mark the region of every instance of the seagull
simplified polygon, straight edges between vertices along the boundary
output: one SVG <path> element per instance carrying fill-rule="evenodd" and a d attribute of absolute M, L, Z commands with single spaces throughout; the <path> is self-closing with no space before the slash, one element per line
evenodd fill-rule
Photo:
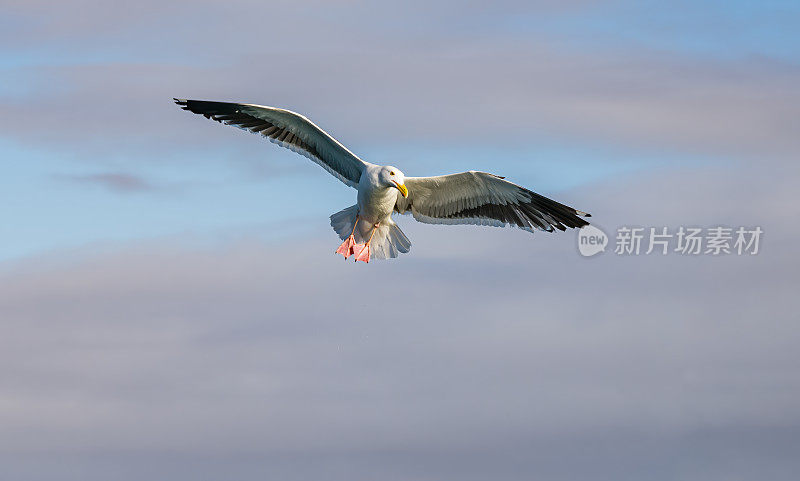
<path fill-rule="evenodd" d="M 411 242 L 392 219 L 392 213 L 406 214 L 410 212 L 417 221 L 430 224 L 466 224 L 496 226 L 515 226 L 530 232 L 538 229 L 550 232 L 589 225 L 585 219 L 589 214 L 564 205 L 490 173 L 474 171 L 431 177 L 406 177 L 398 167 L 378 165 L 363 161 L 335 139 L 304 116 L 288 110 L 252 104 L 180 99 L 173 99 L 181 108 L 213 120 L 258 134 L 281 146 L 307 157 L 347 185 L 357 189 L 357 203 L 330 216 L 331 226 L 343 242 L 335 251 L 346 259 L 353 255 L 355 262 L 392 258 L 410 251 Z"/>

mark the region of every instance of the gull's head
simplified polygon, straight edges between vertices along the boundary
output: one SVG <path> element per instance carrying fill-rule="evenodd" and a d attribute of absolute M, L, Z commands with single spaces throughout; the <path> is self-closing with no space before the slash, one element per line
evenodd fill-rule
<path fill-rule="evenodd" d="M 405 178 L 403 173 L 395 167 L 391 166 L 382 166 L 379 176 L 379 181 L 385 186 L 391 188 L 397 188 L 404 197 L 408 197 L 408 191 L 405 185 Z"/>

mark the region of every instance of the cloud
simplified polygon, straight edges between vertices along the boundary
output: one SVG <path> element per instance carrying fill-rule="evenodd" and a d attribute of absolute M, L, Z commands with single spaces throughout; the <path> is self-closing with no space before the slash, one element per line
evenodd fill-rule
<path fill-rule="evenodd" d="M 644 472 L 656 479 L 723 479 L 764 466 L 774 479 L 789 479 L 799 466 L 786 447 L 798 445 L 797 331 L 791 306 L 797 258 L 791 254 L 798 228 L 783 221 L 782 204 L 792 185 L 754 180 L 747 198 L 732 196 L 726 213 L 753 205 L 722 219 L 699 191 L 716 181 L 721 192 L 736 192 L 741 177 L 710 171 L 703 174 L 641 177 L 568 196 L 565 201 L 593 199 L 594 218 L 608 228 L 619 222 L 681 223 L 758 222 L 766 229 L 762 253 L 754 257 L 619 257 L 607 254 L 588 260 L 577 255 L 572 234 L 548 235 L 484 228 L 426 226 L 400 218 L 414 245 L 411 257 L 366 266 L 345 264 L 331 254 L 337 239 L 325 226 L 305 239 L 266 245 L 250 237 L 203 249 L 178 241 L 161 242 L 6 264 L 0 278 L 0 316 L 5 324 L 0 346 L 2 420 L 7 437 L 0 438 L 4 472 L 41 480 L 53 473 L 38 458 L 44 452 L 73 479 L 136 478 L 151 470 L 171 473 L 171 479 L 203 479 L 232 473 L 247 477 L 267 469 L 289 479 L 373 479 L 378 472 L 385 479 L 528 479 L 538 474 L 549 479 L 640 479 Z M 632 195 L 638 202 L 622 203 L 602 190 Z M 663 203 L 664 193 L 678 185 L 686 192 Z"/>
<path fill-rule="evenodd" d="M 351 18 L 354 5 L 260 5 L 245 3 L 223 9 L 207 4 L 182 14 L 183 22 L 174 21 L 171 5 L 140 11 L 120 29 L 128 34 L 119 40 L 112 31 L 82 29 L 94 45 L 117 45 L 111 60 L 74 61 L 63 64 L 20 67 L 7 76 L 35 87 L 26 94 L 14 89 L 3 100 L 7 113 L 0 122 L 0 132 L 19 141 L 117 156 L 122 152 L 157 152 L 163 156 L 231 144 L 229 132 L 187 117 L 170 103 L 172 96 L 256 102 L 281 106 L 305 113 L 353 149 L 378 143 L 476 142 L 524 145 L 556 140 L 637 150 L 655 150 L 783 164 L 796 156 L 800 146 L 791 126 L 800 112 L 800 71 L 791 63 L 763 58 L 718 59 L 651 50 L 635 44 L 626 49 L 605 45 L 577 49 L 544 32 L 482 31 L 478 13 L 466 8 L 443 27 L 400 8 L 359 5 L 359 16 Z M 283 19 L 264 31 L 261 13 Z M 433 6 L 432 17 L 444 16 L 447 8 Z M 76 52 L 92 58 L 87 46 L 77 45 Z M 197 25 L 215 24 L 213 36 Z M 296 25 L 303 25 L 304 35 L 295 35 Z M 94 24 L 108 17 L 100 10 Z M 68 36 L 60 37 L 67 46 L 72 42 Z"/>
<path fill-rule="evenodd" d="M 129 193 L 148 191 L 153 190 L 155 187 L 145 179 L 136 175 L 125 173 L 118 173 L 110 172 L 85 175 L 79 175 L 59 176 L 56 178 L 80 184 L 93 185 L 100 185 L 114 192 Z"/>
<path fill-rule="evenodd" d="M 615 256 L 611 251 L 588 260 L 578 256 L 574 233 L 547 235 L 486 228 L 429 226 L 398 219 L 414 244 L 411 256 L 367 266 L 346 264 L 331 253 L 338 243 L 323 217 L 317 227 L 294 228 L 297 218 L 217 236 L 199 228 L 181 236 L 117 245 L 92 245 L 0 264 L 0 425 L 0 478 L 42 480 L 276 478 L 345 480 L 703 479 L 795 479 L 800 436 L 798 332 L 793 300 L 798 289 L 796 161 L 800 145 L 791 127 L 798 113 L 798 69 L 791 63 L 752 57 L 717 58 L 599 42 L 577 46 L 551 31 L 519 28 L 515 15 L 555 15 L 549 3 L 484 3 L 246 2 L 157 3 L 148 0 L 124 7 L 100 2 L 13 2 L 0 37 L 13 53 L 4 64 L 0 134 L 23 146 L 56 150 L 60 157 L 93 165 L 61 180 L 123 192 L 152 190 L 170 175 L 190 177 L 202 160 L 260 159 L 269 146 L 243 140 L 244 134 L 180 111 L 170 101 L 175 96 L 275 104 L 305 113 L 356 152 L 387 145 L 521 146 L 555 142 L 639 153 L 674 153 L 710 161 L 611 177 L 555 197 L 594 214 L 592 220 L 610 234 L 619 226 L 762 226 L 764 236 L 759 256 Z M 217 179 L 214 196 L 242 186 L 208 168 L 201 179 Z M 264 197 L 242 196 L 247 209 L 263 209 Z M 53 219 L 36 219 L 47 234 L 55 230 Z M 172 206 L 181 215 L 197 211 L 176 201 Z M 586 2 L 570 2 L 564 8 L 580 11 Z"/>

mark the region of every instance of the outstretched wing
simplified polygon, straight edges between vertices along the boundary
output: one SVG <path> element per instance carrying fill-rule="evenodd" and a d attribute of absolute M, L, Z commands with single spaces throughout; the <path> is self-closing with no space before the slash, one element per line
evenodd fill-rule
<path fill-rule="evenodd" d="M 332 137 L 305 117 L 292 111 L 265 106 L 250 104 L 174 99 L 184 110 L 203 115 L 207 118 L 260 134 L 277 144 L 307 157 L 322 167 L 347 185 L 356 188 L 366 163 L 360 159 Z"/>
<path fill-rule="evenodd" d="M 470 171 L 461 173 L 434 177 L 405 177 L 405 184 L 408 190 L 408 198 L 398 197 L 395 210 L 401 214 L 411 210 L 415 219 L 423 223 L 440 224 L 472 224 L 498 226 L 513 225 L 529 231 L 536 229 L 551 231 L 555 229 L 564 230 L 569 227 L 581 227 L 589 223 L 581 217 L 589 217 L 589 214 L 564 205 L 510 182 L 501 177 L 483 172 Z"/>

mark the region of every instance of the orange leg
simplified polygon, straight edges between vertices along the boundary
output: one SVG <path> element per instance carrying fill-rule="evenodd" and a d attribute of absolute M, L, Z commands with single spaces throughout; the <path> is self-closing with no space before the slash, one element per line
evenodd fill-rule
<path fill-rule="evenodd" d="M 361 244 L 356 244 L 354 237 L 354 233 L 356 229 L 359 220 L 359 216 L 357 214 L 353 229 L 350 235 L 337 249 L 335 253 L 344 255 L 345 261 L 347 258 L 355 253 L 355 248 Z"/>
<path fill-rule="evenodd" d="M 380 224 L 375 224 L 373 227 L 372 233 L 367 241 L 364 246 L 356 256 L 355 259 L 356 262 L 360 260 L 368 263 L 370 259 L 370 255 L 371 249 L 370 247 L 371 241 L 374 236 L 376 231 Z"/>

